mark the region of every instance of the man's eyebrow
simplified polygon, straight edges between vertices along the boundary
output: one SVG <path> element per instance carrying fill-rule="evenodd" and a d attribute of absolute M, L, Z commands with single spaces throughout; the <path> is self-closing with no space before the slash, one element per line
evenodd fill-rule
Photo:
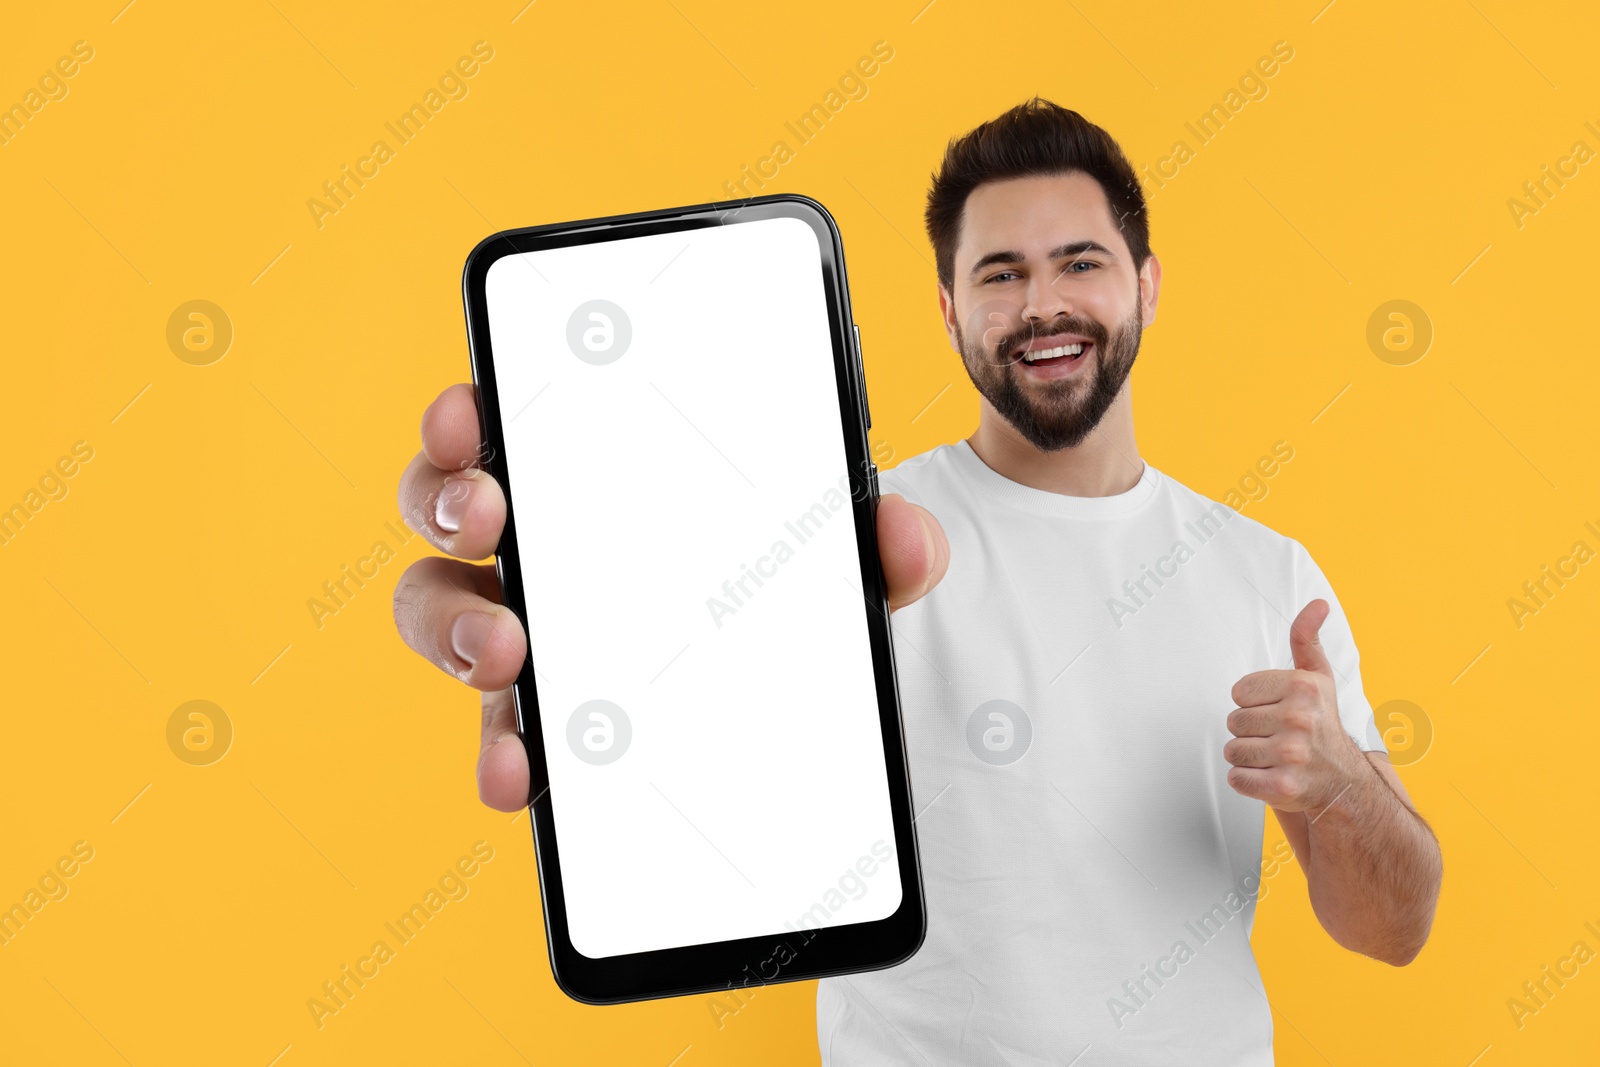
<path fill-rule="evenodd" d="M 1109 248 L 1093 240 L 1081 240 L 1061 245 L 1052 250 L 1048 256 L 1052 260 L 1077 256 L 1087 252 L 1093 252 L 1111 259 L 1115 258 L 1114 254 Z M 971 269 L 969 277 L 978 273 L 988 266 L 1001 263 L 1013 264 L 1022 262 L 1025 258 L 1023 254 L 1014 250 L 1001 250 L 988 253 L 979 259 Z"/>

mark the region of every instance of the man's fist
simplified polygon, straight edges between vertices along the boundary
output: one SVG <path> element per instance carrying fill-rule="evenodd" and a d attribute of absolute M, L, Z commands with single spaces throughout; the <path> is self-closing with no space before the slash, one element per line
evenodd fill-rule
<path fill-rule="evenodd" d="M 1338 714 L 1334 673 L 1317 635 L 1331 608 L 1327 602 L 1318 598 L 1304 607 L 1289 629 L 1295 669 L 1258 671 L 1241 678 L 1231 690 L 1236 707 L 1227 718 L 1228 729 L 1234 736 L 1223 748 L 1224 757 L 1232 766 L 1226 777 L 1234 791 L 1285 812 L 1321 809 L 1333 803 L 1363 770 L 1364 758 L 1341 724 Z"/>
<path fill-rule="evenodd" d="M 399 579 L 394 596 L 394 615 L 400 635 L 411 648 L 459 681 L 482 691 L 482 741 L 477 770 L 480 798 L 492 808 L 510 812 L 529 805 L 529 769 L 524 745 L 502 743 L 517 736 L 511 688 L 527 656 L 526 637 L 518 618 L 502 605 L 494 564 L 469 562 L 495 553 L 507 518 L 504 490 L 481 468 L 481 435 L 473 386 L 462 384 L 447 388 L 428 408 L 422 419 L 422 449 L 401 477 L 398 500 L 407 525 L 455 559 L 429 555 L 413 563 Z M 891 611 L 911 604 L 931 590 L 944 576 L 951 556 L 947 537 L 932 514 L 894 493 L 881 497 L 875 522 Z"/>

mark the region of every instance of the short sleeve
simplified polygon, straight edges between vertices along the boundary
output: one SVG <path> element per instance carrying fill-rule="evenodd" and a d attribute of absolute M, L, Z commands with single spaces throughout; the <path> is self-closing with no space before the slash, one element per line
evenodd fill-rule
<path fill-rule="evenodd" d="M 1294 547 L 1295 561 L 1295 601 L 1289 612 L 1292 619 L 1312 600 L 1321 598 L 1329 603 L 1331 611 L 1319 631 L 1319 638 L 1335 674 L 1337 702 L 1342 725 L 1361 750 L 1387 754 L 1387 748 L 1376 726 L 1373 711 L 1364 690 L 1360 669 L 1360 658 L 1351 627 L 1342 606 L 1325 575 L 1303 546 L 1296 542 Z M 1287 662 L 1292 665 L 1292 650 L 1286 652 Z"/>
<path fill-rule="evenodd" d="M 878 472 L 879 495 L 898 494 L 904 496 L 909 502 L 918 503 L 916 490 L 911 487 L 906 479 L 898 471 L 898 467 Z"/>

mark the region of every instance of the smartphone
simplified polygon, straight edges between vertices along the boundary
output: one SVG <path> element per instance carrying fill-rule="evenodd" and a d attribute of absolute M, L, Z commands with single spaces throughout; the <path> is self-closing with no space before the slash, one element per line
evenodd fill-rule
<path fill-rule="evenodd" d="M 531 763 L 531 816 L 551 966 L 558 986 L 579 1002 L 608 1003 L 718 991 L 881 968 L 906 960 L 922 943 L 925 915 L 886 596 L 875 536 L 877 473 L 867 437 L 870 420 L 838 226 L 822 204 L 800 195 L 778 195 L 517 229 L 490 235 L 469 254 L 462 285 L 486 468 L 505 490 L 508 517 L 495 559 L 504 602 L 526 627 L 529 655 L 513 687 L 518 724 Z"/>

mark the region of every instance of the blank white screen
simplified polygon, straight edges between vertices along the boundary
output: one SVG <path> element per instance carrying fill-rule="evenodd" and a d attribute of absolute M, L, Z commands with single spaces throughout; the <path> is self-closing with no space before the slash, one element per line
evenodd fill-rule
<path fill-rule="evenodd" d="M 806 222 L 779 218 L 506 256 L 488 269 L 486 297 L 553 808 L 572 943 L 585 956 L 600 957 L 886 918 L 901 904 L 898 870 L 817 238 Z M 569 718 L 594 699 L 621 707 L 632 730 L 625 749 L 615 720 L 583 718 L 586 735 L 569 745 Z M 621 309 L 590 318 L 581 310 L 599 299 Z M 568 344 L 574 314 L 587 336 Z M 622 333 L 624 316 L 632 338 L 612 362 Z"/>

